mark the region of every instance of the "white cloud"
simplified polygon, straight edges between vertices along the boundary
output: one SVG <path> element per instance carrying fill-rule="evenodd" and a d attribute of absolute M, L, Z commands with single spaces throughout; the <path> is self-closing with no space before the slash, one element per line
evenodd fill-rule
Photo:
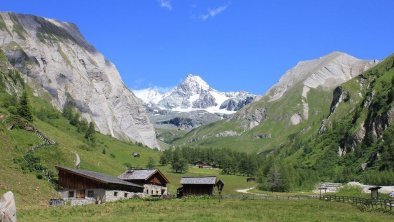
<path fill-rule="evenodd" d="M 160 7 L 165 8 L 169 10 L 172 10 L 173 9 L 172 4 L 170 0 L 158 0 Z"/>
<path fill-rule="evenodd" d="M 223 5 L 225 6 L 216 7 L 218 8 L 208 9 L 208 10 L 206 14 L 203 14 L 198 17 L 202 20 L 207 20 L 209 18 L 214 17 L 225 11 L 228 7 L 228 5 Z"/>

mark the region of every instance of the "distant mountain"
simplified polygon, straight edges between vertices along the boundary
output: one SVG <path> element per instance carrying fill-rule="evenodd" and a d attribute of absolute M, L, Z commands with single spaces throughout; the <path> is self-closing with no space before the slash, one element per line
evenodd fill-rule
<path fill-rule="evenodd" d="M 289 122 L 293 125 L 297 125 L 303 121 L 308 120 L 310 105 L 308 102 L 308 95 L 312 89 L 315 91 L 322 91 L 329 92 L 341 84 L 351 79 L 377 64 L 378 60 L 368 61 L 359 59 L 345 53 L 339 52 L 334 52 L 325 56 L 312 60 L 299 62 L 296 66 L 287 71 L 273 87 L 269 89 L 261 101 L 237 114 L 234 118 L 243 122 L 244 128 L 249 129 L 259 125 L 264 119 L 264 115 L 259 116 L 254 115 L 257 107 L 267 107 L 269 104 L 279 100 L 284 97 L 289 97 L 291 91 L 297 90 L 297 95 L 290 95 L 298 97 L 299 106 L 294 113 L 287 113 L 290 117 Z"/>
<path fill-rule="evenodd" d="M 0 45 L 12 66 L 19 70 L 29 85 L 35 89 L 43 89 L 50 94 L 50 99 L 52 103 L 58 110 L 62 110 L 65 104 L 72 103 L 84 119 L 94 122 L 97 130 L 104 134 L 125 140 L 139 142 L 152 148 L 159 147 L 156 138 L 154 129 L 147 116 L 143 104 L 125 86 L 115 66 L 91 45 L 86 41 L 75 24 L 36 16 L 12 13 L 0 13 Z"/>
<path fill-rule="evenodd" d="M 323 118 L 328 114 L 333 96 L 332 91 L 341 84 L 359 75 L 366 70 L 376 65 L 377 61 L 370 61 L 358 59 L 345 53 L 338 52 L 334 52 L 320 58 L 312 60 L 300 62 L 293 68 L 287 71 L 280 79 L 264 96 L 260 97 L 237 112 L 229 119 L 195 129 L 176 141 L 175 145 L 201 146 L 218 147 L 226 147 L 249 152 L 265 152 L 281 146 L 299 132 L 310 133 L 317 131 Z"/>
<path fill-rule="evenodd" d="M 252 102 L 257 96 L 243 91 L 239 92 L 221 92 L 211 88 L 201 77 L 190 74 L 177 86 L 164 92 L 158 88 L 151 88 L 140 90 L 133 90 L 136 96 L 142 100 L 147 107 L 151 117 L 152 122 L 156 123 L 156 125 L 164 125 L 168 124 L 183 128 L 191 128 L 202 125 L 228 117 L 246 105 Z"/>

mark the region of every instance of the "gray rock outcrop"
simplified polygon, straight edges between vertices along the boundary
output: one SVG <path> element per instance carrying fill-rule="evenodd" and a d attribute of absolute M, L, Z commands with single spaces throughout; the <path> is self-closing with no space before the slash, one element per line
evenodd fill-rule
<path fill-rule="evenodd" d="M 343 83 L 362 73 L 364 71 L 376 65 L 377 61 L 375 60 L 371 61 L 361 60 L 342 52 L 334 52 L 320 58 L 312 60 L 299 62 L 295 67 L 287 71 L 281 78 L 278 83 L 273 86 L 266 94 L 270 97 L 270 101 L 274 101 L 279 99 L 290 89 L 297 84 L 302 82 L 305 87 L 317 89 L 320 86 L 326 89 L 331 90 Z"/>
<path fill-rule="evenodd" d="M 351 79 L 377 64 L 376 60 L 369 61 L 358 59 L 345 53 L 338 52 L 334 52 L 317 59 L 299 62 L 295 67 L 288 70 L 273 87 L 270 88 L 264 96 L 250 104 L 234 115 L 233 119 L 241 121 L 242 127 L 247 130 L 249 130 L 261 124 L 267 118 L 273 115 L 267 107 L 276 102 L 281 103 L 279 100 L 287 96 L 291 89 L 302 89 L 300 95 L 296 95 L 299 99 L 301 106 L 297 113 L 290 113 L 281 117 L 287 119 L 291 125 L 297 125 L 309 119 L 311 106 L 308 102 L 308 95 L 312 89 L 330 91 L 341 84 Z M 341 97 L 338 97 L 338 103 L 349 99 L 349 95 L 344 92 L 338 92 Z M 331 105 L 334 110 L 336 105 Z M 320 130 L 324 131 L 325 126 Z"/>
<path fill-rule="evenodd" d="M 0 13 L 0 46 L 4 51 L 12 65 L 22 73 L 24 78 L 33 88 L 38 87 L 45 89 L 51 96 L 53 105 L 61 110 L 67 101 L 71 100 L 77 107 L 84 118 L 95 123 L 96 127 L 101 133 L 125 140 L 140 142 L 152 148 L 159 147 L 155 135 L 155 131 L 146 114 L 144 106 L 124 84 L 115 66 L 86 41 L 75 24 L 35 16 L 10 13 Z"/>
<path fill-rule="evenodd" d="M 6 193 L 5 193 L 0 200 L 0 222 L 15 222 L 17 221 L 16 214 L 16 205 L 13 193 L 10 191 Z"/>

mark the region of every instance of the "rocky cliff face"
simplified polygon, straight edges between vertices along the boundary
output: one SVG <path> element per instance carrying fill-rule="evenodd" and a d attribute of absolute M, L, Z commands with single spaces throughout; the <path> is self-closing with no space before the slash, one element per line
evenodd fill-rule
<path fill-rule="evenodd" d="M 310 116 L 310 105 L 308 102 L 308 95 L 312 89 L 320 89 L 326 91 L 331 91 L 341 84 L 351 79 L 377 64 L 377 60 L 369 61 L 358 59 L 345 53 L 338 52 L 334 52 L 318 59 L 300 62 L 293 68 L 287 71 L 275 85 L 269 89 L 265 96 L 255 103 L 262 103 L 259 105 L 251 105 L 242 110 L 234 116 L 234 119 L 242 121 L 244 129 L 252 129 L 264 121 L 267 117 L 265 107 L 269 107 L 274 102 L 280 103 L 280 99 L 286 99 L 290 94 L 299 93 L 299 95 L 290 95 L 297 98 L 301 108 L 298 112 L 288 114 L 290 125 L 297 125 L 304 121 L 308 120 Z M 301 90 L 296 90 L 297 87 Z"/>
<path fill-rule="evenodd" d="M 21 72 L 26 80 L 31 86 L 44 88 L 52 97 L 52 102 L 60 111 L 66 102 L 71 101 L 76 105 L 84 118 L 94 121 L 96 127 L 101 133 L 108 134 L 117 138 L 140 142 L 150 147 L 159 147 L 155 137 L 155 132 L 146 114 L 143 106 L 133 93 L 126 88 L 115 66 L 86 41 L 74 24 L 28 15 L 9 13 L 0 13 L 0 46 L 4 51 L 11 64 Z"/>
<path fill-rule="evenodd" d="M 274 101 L 279 99 L 290 89 L 297 84 L 302 82 L 305 87 L 306 87 L 304 91 L 308 91 L 311 87 L 315 89 L 320 86 L 325 89 L 331 90 L 343 83 L 349 80 L 375 65 L 377 62 L 376 60 L 372 61 L 361 60 L 347 54 L 339 52 L 334 52 L 318 59 L 300 62 L 293 68 L 287 71 L 281 78 L 278 83 L 273 86 L 266 94 L 270 97 L 270 101 Z"/>

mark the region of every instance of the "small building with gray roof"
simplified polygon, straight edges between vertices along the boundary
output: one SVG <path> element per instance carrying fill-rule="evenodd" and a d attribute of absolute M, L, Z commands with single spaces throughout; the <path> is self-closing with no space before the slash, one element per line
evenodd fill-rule
<path fill-rule="evenodd" d="M 143 191 L 144 195 L 155 196 L 164 196 L 168 194 L 167 185 L 169 181 L 161 171 L 157 169 L 129 169 L 118 177 L 118 179 L 133 183 L 140 185 L 144 187 Z"/>
<path fill-rule="evenodd" d="M 177 196 L 179 197 L 193 195 L 213 195 L 214 193 L 214 188 L 218 182 L 216 176 L 203 176 L 201 177 L 182 177 L 180 183 L 183 186 L 177 190 Z"/>

